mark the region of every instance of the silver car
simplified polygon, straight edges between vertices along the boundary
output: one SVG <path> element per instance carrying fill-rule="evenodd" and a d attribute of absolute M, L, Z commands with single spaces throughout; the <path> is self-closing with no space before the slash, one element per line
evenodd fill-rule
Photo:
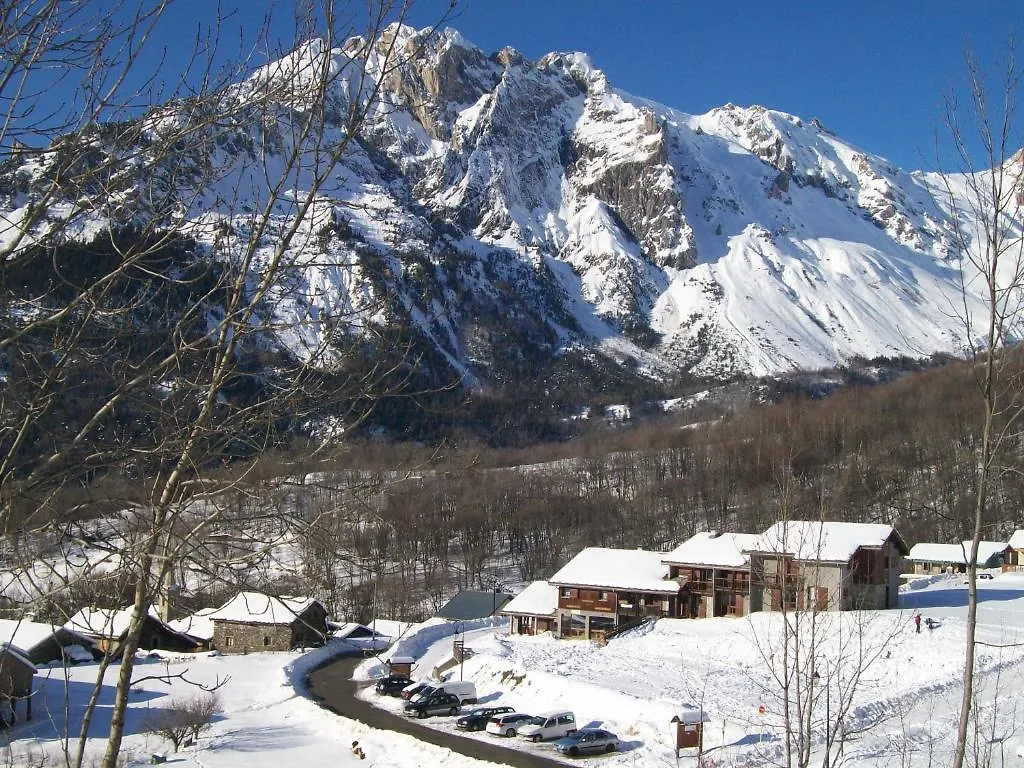
<path fill-rule="evenodd" d="M 554 746 L 557 751 L 574 757 L 586 754 L 607 753 L 617 751 L 619 744 L 619 740 L 615 734 L 601 729 L 582 729 L 554 742 Z"/>

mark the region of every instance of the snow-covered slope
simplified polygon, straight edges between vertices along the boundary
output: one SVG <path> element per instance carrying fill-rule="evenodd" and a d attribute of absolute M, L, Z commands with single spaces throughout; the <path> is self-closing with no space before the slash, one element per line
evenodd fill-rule
<path fill-rule="evenodd" d="M 957 352 L 967 339 L 962 315 L 980 309 L 978 297 L 961 298 L 961 255 L 953 245 L 950 205 L 935 177 L 908 173 L 843 141 L 818 123 L 760 107 L 724 106 L 697 117 L 621 92 L 584 53 L 552 53 L 533 63 L 510 48 L 488 56 L 451 29 L 436 36 L 397 26 L 380 38 L 365 71 L 383 81 L 367 120 L 304 216 L 287 258 L 297 268 L 272 297 L 280 343 L 302 357 L 319 346 L 337 318 L 401 328 L 415 337 L 424 362 L 455 373 L 470 387 L 505 380 L 523 358 L 554 360 L 568 349 L 603 355 L 615 364 L 657 379 L 682 372 L 709 378 L 836 366 L 852 358 Z M 338 116 L 325 144 L 339 147 L 346 137 L 342 119 L 363 68 L 347 66 L 346 52 L 313 42 L 234 87 L 227 97 L 243 102 L 255 93 L 275 93 L 275 121 L 243 109 L 171 158 L 177 173 L 155 172 L 164 193 L 180 195 L 180 226 L 216 251 L 228 232 L 243 241 L 268 179 L 279 177 L 299 116 L 317 105 Z M 47 163 L 46 157 L 8 170 L 27 192 L 6 194 L 2 207 L 17 221 Z M 344 73 L 326 94 L 287 74 L 302 66 Z M 280 201 L 262 241 L 265 260 L 271 257 L 275 227 L 288 227 L 301 208 Z M 184 118 L 174 107 L 149 114 L 146 131 L 169 130 Z M 111 216 L 141 204 L 142 195 L 129 184 L 117 209 L 108 204 L 93 214 Z M 181 187 L 210 167 L 217 168 L 217 182 L 191 197 Z M 391 45 L 408 57 L 398 67 L 378 63 Z M 300 200 L 311 179 L 298 171 L 288 180 Z"/>

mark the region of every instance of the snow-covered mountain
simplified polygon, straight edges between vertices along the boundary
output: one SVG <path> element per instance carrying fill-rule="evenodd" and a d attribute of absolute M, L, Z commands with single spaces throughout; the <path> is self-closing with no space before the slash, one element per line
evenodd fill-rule
<path fill-rule="evenodd" d="M 146 194 L 179 195 L 180 227 L 211 247 L 229 235 L 244 240 L 268 177 L 276 178 L 302 114 L 316 104 L 338 115 L 338 128 L 317 151 L 343 141 L 342 118 L 356 78 L 367 72 L 383 81 L 369 118 L 307 210 L 278 201 L 275 226 L 286 227 L 301 215 L 300 236 L 286 255 L 298 268 L 295 278 L 273 294 L 279 341 L 300 357 L 331 331 L 327 316 L 400 328 L 419 346 L 423 362 L 457 373 L 470 387 L 502 383 L 523 360 L 553 360 L 571 353 L 657 379 L 686 374 L 711 379 L 837 366 L 850 359 L 954 352 L 964 343 L 960 269 L 944 187 L 936 176 L 906 172 L 841 140 L 818 122 L 759 107 L 727 106 L 692 116 L 617 90 L 584 53 L 553 53 L 531 62 L 510 48 L 489 55 L 449 29 L 432 38 L 407 27 L 393 27 L 375 44 L 380 54 L 394 45 L 409 58 L 379 71 L 375 59 L 352 75 L 343 49 L 329 50 L 315 41 L 235 86 L 228 97 L 240 101 L 284 77 L 292 88 L 278 99 L 276 120 L 238 110 L 154 169 L 138 158 L 120 171 L 129 180 L 92 217 L 145 207 L 131 173 L 147 174 Z M 13 177 L 2 206 L 15 224 L 46 172 L 47 157 L 6 169 Z M 306 89 L 295 72 L 328 58 L 343 76 L 327 93 Z M 173 129 L 184 118 L 181 104 L 151 111 L 141 122 L 140 137 Z M 218 179 L 195 195 L 180 193 L 212 167 Z M 297 172 L 288 183 L 301 192 L 310 179 Z M 260 236 L 270 259 L 274 226 Z"/>

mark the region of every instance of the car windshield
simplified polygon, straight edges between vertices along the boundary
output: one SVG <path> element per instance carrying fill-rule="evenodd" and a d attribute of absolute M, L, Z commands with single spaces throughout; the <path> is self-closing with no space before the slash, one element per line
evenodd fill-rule
<path fill-rule="evenodd" d="M 535 725 L 542 725 L 546 722 L 547 718 L 541 716 L 531 717 L 528 724 Z"/>

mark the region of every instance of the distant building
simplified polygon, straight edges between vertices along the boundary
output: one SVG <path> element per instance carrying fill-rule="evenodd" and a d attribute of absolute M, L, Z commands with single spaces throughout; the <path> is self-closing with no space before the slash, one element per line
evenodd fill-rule
<path fill-rule="evenodd" d="M 699 532 L 662 557 L 662 562 L 669 566 L 669 577 L 677 580 L 681 588 L 678 617 L 701 618 L 719 616 L 745 616 L 750 610 L 750 580 L 749 557 L 745 553 L 759 538 L 758 534 Z"/>
<path fill-rule="evenodd" d="M 909 551 L 901 536 L 891 525 L 838 522 L 804 521 L 776 522 L 745 551 L 750 559 L 751 598 L 749 610 L 836 610 L 881 609 L 897 607 L 902 559 Z"/>
<path fill-rule="evenodd" d="M 513 597 L 509 594 L 498 590 L 490 591 L 461 591 L 453 597 L 438 611 L 437 615 L 442 618 L 454 621 L 465 621 L 486 618 L 497 614 L 500 609 Z"/>
<path fill-rule="evenodd" d="M 229 653 L 246 653 L 262 651 L 285 651 L 297 648 L 323 645 L 328 633 L 326 608 L 318 600 L 301 597 L 275 597 L 253 592 L 241 592 L 219 608 L 205 614 L 203 618 L 213 623 L 212 646 L 219 651 Z"/>
<path fill-rule="evenodd" d="M 14 620 L 0 619 L 0 645 L 6 644 L 21 649 L 26 657 L 34 664 L 38 666 L 53 662 L 72 663 L 97 660 L 103 655 L 91 639 L 82 634 L 65 627 L 25 620 Z"/>
<path fill-rule="evenodd" d="M 65 623 L 64 627 L 84 636 L 93 641 L 100 652 L 117 657 L 121 655 L 123 642 L 128 631 L 132 613 L 132 608 L 117 609 L 85 608 L 80 610 Z M 195 652 L 199 647 L 195 639 L 187 635 L 176 631 L 157 617 L 155 609 L 151 608 L 144 620 L 139 639 L 139 649 L 162 650 L 186 653 Z"/>
<path fill-rule="evenodd" d="M 915 573 L 925 574 L 954 573 L 964 573 L 967 569 L 967 564 L 972 545 L 971 540 L 954 544 L 947 544 L 923 542 L 913 545 L 906 559 L 912 566 Z M 977 568 L 999 568 L 1005 563 L 1012 562 L 1014 554 L 1013 546 L 1006 542 L 980 541 L 978 549 Z"/>
<path fill-rule="evenodd" d="M 1024 568 L 1024 529 L 1019 529 L 1014 531 L 1009 540 L 1008 545 L 1010 549 L 1009 558 L 1006 564 L 1018 570 Z"/>
<path fill-rule="evenodd" d="M 35 666 L 27 657 L 24 650 L 8 644 L 0 644 L 0 717 L 6 725 L 14 724 L 18 716 L 18 703 L 23 702 L 25 720 L 31 720 L 33 678 L 37 670 Z"/>
<path fill-rule="evenodd" d="M 582 550 L 548 581 L 558 589 L 558 599 L 556 633 L 562 637 L 601 639 L 609 632 L 623 624 L 649 616 L 658 617 L 677 615 L 680 588 L 676 582 L 668 580 L 669 567 L 662 562 L 664 553 L 636 549 L 630 550 L 592 547 Z"/>

